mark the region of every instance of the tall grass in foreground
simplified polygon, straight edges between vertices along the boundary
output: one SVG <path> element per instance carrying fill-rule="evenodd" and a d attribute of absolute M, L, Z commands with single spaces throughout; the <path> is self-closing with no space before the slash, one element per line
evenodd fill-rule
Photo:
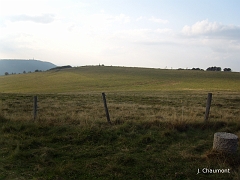
<path fill-rule="evenodd" d="M 223 131 L 233 133 L 240 137 L 240 94 L 229 92 L 225 94 L 213 93 L 213 98 L 209 122 L 204 124 L 204 116 L 207 93 L 166 92 L 154 93 L 135 93 L 107 93 L 107 99 L 110 115 L 113 125 L 108 124 L 105 115 L 101 94 L 90 93 L 78 94 L 38 94 L 38 100 L 39 111 L 37 119 L 34 123 L 32 114 L 33 102 L 33 96 L 26 94 L 1 94 L 0 109 L 0 179 L 240 179 L 240 156 L 239 151 L 233 155 L 224 154 L 212 151 L 213 136 L 215 132 Z M 230 169 L 230 174 L 197 174 L 198 168 Z"/>
<path fill-rule="evenodd" d="M 207 93 L 202 93 L 195 92 L 191 93 L 182 91 L 180 92 L 139 93 L 135 92 L 131 93 L 107 93 L 107 100 L 111 121 L 147 121 L 151 120 L 170 121 L 178 120 L 190 122 L 193 121 L 203 121 L 204 117 L 206 103 Z M 42 121 L 52 123 L 63 123 L 83 125 L 93 123 L 97 121 L 104 122 L 106 121 L 102 98 L 100 93 L 86 93 L 82 94 L 38 94 L 38 112 L 37 121 Z M 11 120 L 33 120 L 33 96 L 24 94 L 1 94 L 0 105 L 0 109 L 5 117 Z M 240 121 L 240 95 L 235 93 L 220 93 L 214 92 L 210 114 L 210 121 Z"/>
<path fill-rule="evenodd" d="M 127 121 L 123 122 L 115 121 L 112 126 L 105 122 L 97 122 L 83 126 L 72 126 L 65 124 L 55 124 L 51 125 L 39 122 L 38 123 L 23 121 L 9 121 L 1 116 L 0 123 L 0 142 L 1 146 L 0 151 L 0 179 L 108 179 L 210 179 L 238 179 L 240 174 L 240 154 L 228 155 L 215 152 L 211 150 L 214 131 L 225 131 L 226 126 L 230 132 L 239 134 L 240 128 L 240 122 L 235 122 L 227 123 L 222 121 L 210 122 L 206 124 L 200 122 L 164 121 L 157 120 L 141 121 Z M 202 174 L 196 175 L 199 168 L 206 168 L 204 167 L 218 169 L 230 169 L 231 174 Z"/>

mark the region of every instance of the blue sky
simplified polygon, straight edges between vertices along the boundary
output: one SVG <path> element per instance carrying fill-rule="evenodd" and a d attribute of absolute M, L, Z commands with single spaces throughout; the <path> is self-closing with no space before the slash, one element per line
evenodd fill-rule
<path fill-rule="evenodd" d="M 10 58 L 11 59 L 17 58 L 24 59 L 39 59 L 45 61 L 49 61 L 57 65 L 65 65 L 69 64 L 73 66 L 94 65 L 103 64 L 107 65 L 122 66 L 163 68 L 190 68 L 197 67 L 205 69 L 211 66 L 229 67 L 234 71 L 240 72 L 240 1 L 235 0 L 137 0 L 40 0 L 0 0 L 0 59 Z"/>

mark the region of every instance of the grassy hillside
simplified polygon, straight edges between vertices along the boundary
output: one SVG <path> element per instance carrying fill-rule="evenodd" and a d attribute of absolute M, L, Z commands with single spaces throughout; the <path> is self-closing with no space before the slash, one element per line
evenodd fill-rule
<path fill-rule="evenodd" d="M 172 90 L 176 91 L 181 90 L 208 90 L 240 91 L 240 73 L 218 72 L 208 72 L 184 70 L 165 70 L 157 69 L 139 68 L 113 67 L 92 66 L 90 67 L 81 67 L 69 69 L 27 74 L 4 76 L 0 76 L 0 92 L 19 93 L 55 93 L 78 92 L 88 92 L 111 91 L 151 91 Z"/>
<path fill-rule="evenodd" d="M 240 151 L 232 155 L 219 152 L 212 150 L 213 138 L 215 132 L 226 132 L 233 133 L 240 137 L 240 73 L 167 70 L 140 68 L 104 67 L 84 67 L 18 75 L 0 76 L 0 179 L 49 179 L 53 180 L 72 179 L 170 179 L 240 179 Z M 207 91 L 213 91 L 213 98 L 208 122 L 204 122 L 206 103 Z M 102 91 L 106 92 L 109 111 L 112 125 L 107 123 L 101 95 Z M 203 168 L 216 169 L 230 169 L 230 173 L 197 174 L 198 170 Z M 36 93 L 38 97 L 38 107 L 37 118 L 33 122 L 33 97 Z"/>

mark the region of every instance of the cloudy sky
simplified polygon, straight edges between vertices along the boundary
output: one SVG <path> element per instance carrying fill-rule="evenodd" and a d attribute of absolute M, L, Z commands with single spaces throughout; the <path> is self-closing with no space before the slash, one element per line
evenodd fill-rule
<path fill-rule="evenodd" d="M 234 71 L 240 72 L 240 0 L 0 0 L 0 59 L 37 59 L 51 62 L 57 65 L 68 65 L 76 66 L 104 64 L 105 65 L 162 68 L 188 68 L 197 67 L 205 69 L 210 66 L 229 67 Z"/>

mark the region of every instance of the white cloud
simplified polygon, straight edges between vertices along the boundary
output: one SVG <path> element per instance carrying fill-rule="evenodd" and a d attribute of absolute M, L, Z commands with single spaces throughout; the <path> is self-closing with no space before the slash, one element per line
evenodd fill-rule
<path fill-rule="evenodd" d="M 118 16 L 116 16 L 113 18 L 115 22 L 116 21 L 125 23 L 129 23 L 130 21 L 130 17 L 125 15 L 126 14 L 121 14 Z"/>
<path fill-rule="evenodd" d="M 168 23 L 168 20 L 164 20 L 159 18 L 155 18 L 153 15 L 150 19 L 149 17 L 149 21 L 155 22 L 156 23 L 160 23 L 164 24 Z"/>
<path fill-rule="evenodd" d="M 159 28 L 155 30 L 155 32 L 160 33 L 169 34 L 173 34 L 173 30 L 168 28 L 165 28 L 161 29 Z"/>
<path fill-rule="evenodd" d="M 137 18 L 136 21 L 140 21 L 144 19 L 141 15 L 140 17 Z"/>
<path fill-rule="evenodd" d="M 183 38 L 184 38 L 186 42 L 190 42 L 190 40 L 195 43 L 196 46 L 201 46 L 201 45 L 209 48 L 214 52 L 222 54 L 225 53 L 238 53 L 240 50 L 240 26 L 232 25 L 224 25 L 220 23 L 216 22 L 209 22 L 208 20 L 205 20 L 197 22 L 191 26 L 184 26 L 182 30 Z"/>
<path fill-rule="evenodd" d="M 118 31 L 109 36 L 110 41 L 115 42 L 120 42 L 123 44 L 128 44 L 126 45 L 132 44 L 133 46 L 135 45 L 139 45 L 150 46 L 148 45 L 161 47 L 165 46 L 174 45 L 178 44 L 174 38 L 174 34 L 172 30 L 172 29 L 163 28 L 163 29 L 157 28 L 159 29 L 142 28 L 138 28 L 140 29 L 134 29 L 124 30 Z"/>
<path fill-rule="evenodd" d="M 156 23 L 162 24 L 166 24 L 170 21 L 159 18 L 157 18 L 153 16 L 149 18 L 141 16 L 137 18 L 136 19 L 137 23 L 139 21 L 145 20 Z"/>
<path fill-rule="evenodd" d="M 72 32 L 70 31 L 73 31 L 76 26 L 74 23 L 70 25 L 69 24 L 68 31 Z"/>
<path fill-rule="evenodd" d="M 196 22 L 194 25 L 190 26 L 184 26 L 182 30 L 183 33 L 187 35 L 199 35 L 203 34 L 212 33 L 220 30 L 220 28 L 221 28 L 219 23 L 213 22 L 214 23 L 207 21 L 209 20 L 204 20 L 202 21 Z"/>
<path fill-rule="evenodd" d="M 224 25 L 220 23 L 216 22 L 210 22 L 207 20 L 202 20 L 204 21 L 199 21 L 194 24 L 191 26 L 187 26 L 187 25 L 183 27 L 182 32 L 184 35 L 191 36 L 199 36 L 204 35 L 202 36 L 217 37 L 228 38 L 232 39 L 232 38 L 240 40 L 240 26 L 232 25 Z"/>
<path fill-rule="evenodd" d="M 0 4 L 0 16 L 10 16 L 22 14 L 27 14 L 33 16 L 37 14 L 46 14 L 51 13 L 55 14 L 57 11 L 55 7 L 56 5 L 56 3 L 55 2 L 55 6 L 49 6 L 52 2 L 48 0 L 7 0 L 1 0 Z"/>
<path fill-rule="evenodd" d="M 44 14 L 36 16 L 32 16 L 24 14 L 19 15 L 10 17 L 10 19 L 12 22 L 23 21 L 31 21 L 37 23 L 41 23 L 45 24 L 50 23 L 54 21 L 54 15 L 52 14 Z"/>
<path fill-rule="evenodd" d="M 115 29 L 123 28 L 125 26 L 130 22 L 131 22 L 131 18 L 128 16 L 124 14 L 113 15 L 103 12 L 99 13 L 95 13 L 90 15 L 80 14 L 75 17 L 76 18 L 71 19 L 72 23 L 79 27 L 81 27 L 81 31 L 89 32 L 87 33 L 89 34 L 95 35 L 98 34 L 108 34 Z"/>

